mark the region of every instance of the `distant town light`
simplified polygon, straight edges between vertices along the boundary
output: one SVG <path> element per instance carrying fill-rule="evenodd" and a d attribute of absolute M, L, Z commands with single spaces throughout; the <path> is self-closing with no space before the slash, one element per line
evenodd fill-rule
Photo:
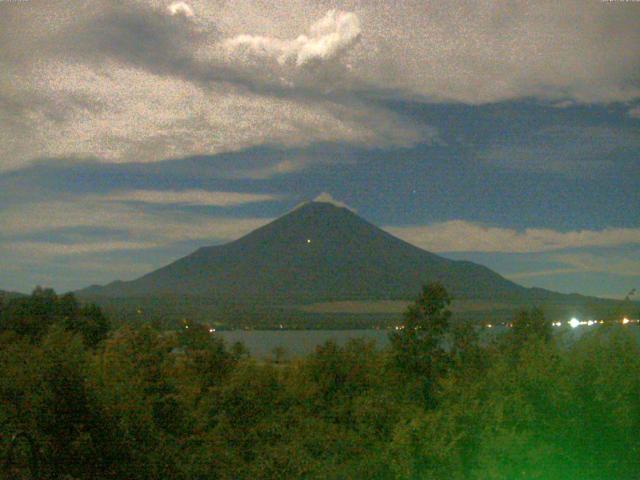
<path fill-rule="evenodd" d="M 630 321 L 629 319 L 625 317 L 624 319 L 623 317 L 622 324 L 624 324 L 625 325 L 629 323 Z"/>
<path fill-rule="evenodd" d="M 306 243 L 307 241 L 307 244 L 309 244 L 311 243 L 311 239 L 307 239 Z"/>
<path fill-rule="evenodd" d="M 570 324 L 571 328 L 576 328 L 580 325 L 580 321 L 574 317 L 569 322 L 569 326 Z"/>

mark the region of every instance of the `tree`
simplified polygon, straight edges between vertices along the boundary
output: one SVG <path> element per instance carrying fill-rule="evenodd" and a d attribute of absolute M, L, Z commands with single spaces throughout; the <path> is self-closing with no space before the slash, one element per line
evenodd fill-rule
<path fill-rule="evenodd" d="M 546 342 L 551 340 L 553 335 L 551 322 L 546 319 L 543 311 L 539 308 L 532 308 L 530 311 L 522 310 L 517 313 L 513 321 L 512 337 L 516 344 L 520 345 L 533 338 L 537 338 Z"/>
<path fill-rule="evenodd" d="M 55 312 L 56 316 L 63 320 L 67 320 L 72 319 L 78 316 L 80 312 L 80 307 L 78 302 L 73 293 L 67 293 L 57 298 L 55 308 Z"/>
<path fill-rule="evenodd" d="M 451 298 L 444 287 L 438 283 L 433 283 L 423 287 L 422 293 L 417 299 L 414 304 L 410 305 L 404 315 L 403 324 L 391 334 L 390 338 L 393 357 L 398 368 L 407 375 L 417 377 L 422 380 L 425 396 L 429 399 L 433 384 L 446 370 L 449 363 L 449 356 L 443 347 L 444 338 L 448 330 L 451 312 L 448 308 L 451 302 Z"/>
<path fill-rule="evenodd" d="M 81 308 L 75 326 L 75 330 L 79 332 L 82 336 L 86 345 L 91 348 L 95 348 L 96 345 L 105 339 L 110 329 L 110 323 L 108 319 L 97 305 L 93 304 L 89 304 Z"/>
<path fill-rule="evenodd" d="M 55 293 L 52 289 L 45 289 L 39 286 L 34 289 L 32 296 L 13 299 L 8 302 L 3 309 L 0 321 L 0 330 L 10 330 L 22 336 L 28 337 L 32 342 L 37 343 L 45 334 L 49 328 L 57 320 L 56 309 L 58 299 Z"/>
<path fill-rule="evenodd" d="M 244 343 L 240 341 L 237 341 L 232 344 L 230 351 L 232 356 L 235 361 L 238 361 L 244 358 L 249 357 L 249 352 Z"/>
<path fill-rule="evenodd" d="M 280 345 L 272 349 L 272 361 L 277 364 L 282 364 L 285 360 L 286 356 L 286 352 L 287 353 L 285 348 Z"/>

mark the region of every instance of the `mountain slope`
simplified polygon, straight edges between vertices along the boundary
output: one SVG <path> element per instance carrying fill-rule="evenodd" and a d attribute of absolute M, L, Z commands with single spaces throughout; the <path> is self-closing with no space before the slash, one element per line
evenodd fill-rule
<path fill-rule="evenodd" d="M 406 243 L 371 224 L 349 210 L 322 202 L 310 202 L 237 240 L 224 245 L 203 248 L 166 266 L 130 282 L 115 282 L 103 287 L 90 287 L 78 293 L 85 296 L 132 297 L 175 295 L 203 296 L 215 299 L 253 303 L 288 303 L 356 299 L 412 299 L 424 282 L 439 281 L 457 298 L 502 299 L 521 299 L 548 298 L 558 294 L 538 289 L 527 289 L 508 280 L 487 268 L 471 262 L 449 260 Z"/>

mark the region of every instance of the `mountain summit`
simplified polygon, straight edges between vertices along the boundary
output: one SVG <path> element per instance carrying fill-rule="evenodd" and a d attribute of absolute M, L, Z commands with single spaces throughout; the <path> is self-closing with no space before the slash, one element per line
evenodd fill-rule
<path fill-rule="evenodd" d="M 305 204 L 239 239 L 220 246 L 203 247 L 191 254 L 133 281 L 113 283 L 103 287 L 91 287 L 78 293 L 89 296 L 114 297 L 135 297 L 173 295 L 191 295 L 238 302 L 263 303 L 292 303 L 339 300 L 412 299 L 425 282 L 440 281 L 457 298 L 499 299 L 504 298 L 524 298 L 533 292 L 506 279 L 487 268 L 471 262 L 450 260 L 418 248 L 395 237 L 373 225 L 348 209 L 326 202 L 313 201 Z"/>

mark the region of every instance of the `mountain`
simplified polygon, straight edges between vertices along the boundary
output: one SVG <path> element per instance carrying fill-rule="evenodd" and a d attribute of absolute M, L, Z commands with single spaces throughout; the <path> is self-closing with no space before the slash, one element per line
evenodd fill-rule
<path fill-rule="evenodd" d="M 183 295 L 243 303 L 293 304 L 343 300 L 382 300 L 414 298 L 423 283 L 441 281 L 452 295 L 458 299 L 507 300 L 533 301 L 554 299 L 567 296 L 540 289 L 528 289 L 506 279 L 488 268 L 471 262 L 450 260 L 418 248 L 391 235 L 363 219 L 348 209 L 323 202 L 309 202 L 268 224 L 235 241 L 219 246 L 204 247 L 166 266 L 132 281 L 112 283 L 103 287 L 93 286 L 78 292 L 81 297 L 108 298 L 156 297 Z"/>

